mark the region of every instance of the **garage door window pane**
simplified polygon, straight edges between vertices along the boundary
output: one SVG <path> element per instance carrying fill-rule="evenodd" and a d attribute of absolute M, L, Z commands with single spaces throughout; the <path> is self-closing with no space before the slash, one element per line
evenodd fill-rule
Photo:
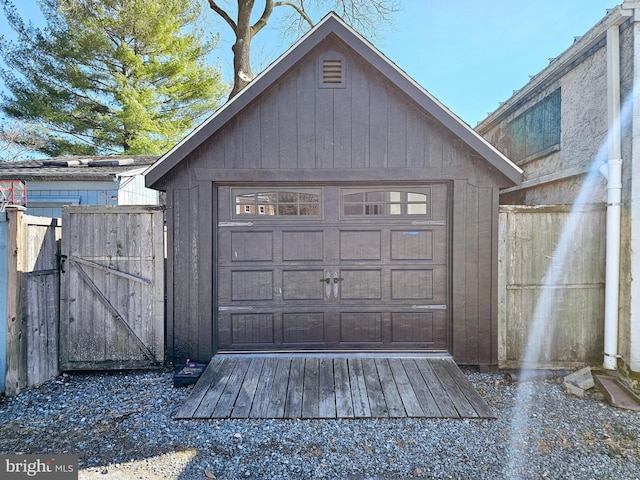
<path fill-rule="evenodd" d="M 418 216 L 429 217 L 431 213 L 430 202 L 430 187 L 424 187 L 417 189 L 381 189 L 356 191 L 351 189 L 344 189 L 342 195 L 342 211 L 344 216 Z"/>
<path fill-rule="evenodd" d="M 256 217 L 285 216 L 290 217 L 317 216 L 321 214 L 320 202 L 321 196 L 321 189 L 308 189 L 294 190 L 289 188 L 264 191 L 253 191 L 246 189 L 233 189 L 232 192 L 234 217 Z"/>

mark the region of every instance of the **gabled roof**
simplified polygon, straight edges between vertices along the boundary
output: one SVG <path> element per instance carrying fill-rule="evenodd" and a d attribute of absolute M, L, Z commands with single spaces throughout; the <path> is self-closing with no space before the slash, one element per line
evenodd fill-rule
<path fill-rule="evenodd" d="M 168 152 L 156 163 L 145 172 L 146 186 L 153 188 L 159 180 L 199 146 L 220 129 L 239 112 L 248 105 L 292 67 L 330 35 L 334 35 L 350 47 L 383 76 L 398 87 L 422 108 L 512 182 L 517 185 L 521 180 L 522 170 L 489 143 L 418 84 L 334 13 L 330 13 L 277 60 L 259 75 L 238 94 Z"/>
<path fill-rule="evenodd" d="M 39 160 L 11 161 L 13 162 L 0 161 L 0 180 L 47 181 L 111 181 L 120 176 L 129 176 L 152 165 L 158 158 L 157 156 L 141 155 L 134 156 L 75 156 L 57 157 Z"/>

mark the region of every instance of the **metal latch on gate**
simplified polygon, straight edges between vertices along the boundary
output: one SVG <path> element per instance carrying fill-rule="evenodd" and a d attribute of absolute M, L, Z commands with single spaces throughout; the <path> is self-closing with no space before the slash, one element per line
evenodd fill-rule
<path fill-rule="evenodd" d="M 67 255 L 60 254 L 56 254 L 58 261 L 58 266 L 59 270 L 61 273 L 65 273 L 65 268 L 64 270 L 65 263 L 68 257 L 67 256 Z"/>

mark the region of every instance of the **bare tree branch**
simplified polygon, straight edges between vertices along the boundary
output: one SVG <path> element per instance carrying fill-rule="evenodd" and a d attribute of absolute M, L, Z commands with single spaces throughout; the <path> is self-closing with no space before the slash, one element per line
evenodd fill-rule
<path fill-rule="evenodd" d="M 265 0 L 265 8 L 260 19 L 257 20 L 251 28 L 251 37 L 255 36 L 263 27 L 267 25 L 267 22 L 273 12 L 274 4 L 272 0 Z"/>
<path fill-rule="evenodd" d="M 225 21 L 233 30 L 235 33 L 237 26 L 233 19 L 227 14 L 227 12 L 218 5 L 215 0 L 208 0 L 211 9 L 216 13 L 222 17 Z"/>
<path fill-rule="evenodd" d="M 47 146 L 47 139 L 33 125 L 23 124 L 16 122 L 11 122 L 0 127 L 0 160 L 5 161 L 14 161 L 26 159 L 30 156 L 29 154 L 37 151 Z"/>
<path fill-rule="evenodd" d="M 287 1 L 279 1 L 274 3 L 274 6 L 288 6 L 294 9 L 307 23 L 310 27 L 314 27 L 314 23 L 305 11 L 303 7 L 299 6 L 294 3 Z"/>

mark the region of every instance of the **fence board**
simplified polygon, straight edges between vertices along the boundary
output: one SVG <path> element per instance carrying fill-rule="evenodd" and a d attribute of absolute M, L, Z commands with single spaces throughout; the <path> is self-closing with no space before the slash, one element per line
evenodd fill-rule
<path fill-rule="evenodd" d="M 537 304 L 544 293 L 550 304 L 550 313 L 544 338 L 537 338 L 542 344 L 539 366 L 552 367 L 599 362 L 603 348 L 603 336 L 605 260 L 604 251 L 606 213 L 603 207 L 587 205 L 572 209 L 568 205 L 542 206 L 501 206 L 499 217 L 499 339 L 498 353 L 500 366 L 507 368 L 519 367 L 524 356 L 528 332 Z M 576 217 L 577 227 L 570 240 L 570 247 L 562 261 L 556 282 L 549 284 L 551 260 L 557 255 L 556 247 L 571 215 Z"/>
<path fill-rule="evenodd" d="M 3 293 L 7 317 L 5 394 L 11 396 L 29 388 L 35 387 L 58 375 L 58 320 L 59 316 L 58 299 L 59 272 L 57 267 L 60 230 L 59 220 L 25 215 L 21 209 L 9 209 L 6 213 L 7 236 L 3 241 L 7 246 L 8 257 L 6 277 L 8 286 Z"/>

